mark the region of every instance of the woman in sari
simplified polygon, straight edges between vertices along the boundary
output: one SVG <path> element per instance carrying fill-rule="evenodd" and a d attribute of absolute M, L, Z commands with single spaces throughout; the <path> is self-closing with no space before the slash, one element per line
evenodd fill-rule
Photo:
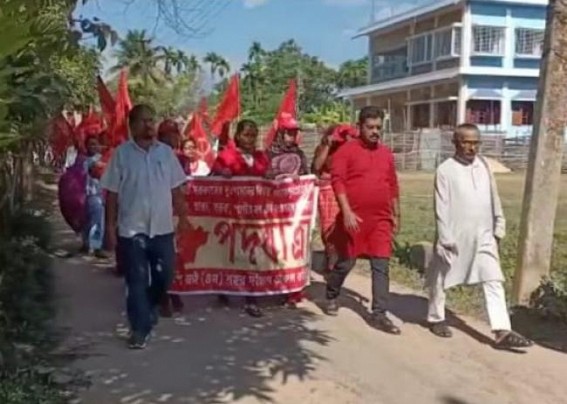
<path fill-rule="evenodd" d="M 346 142 L 349 138 L 358 136 L 355 128 L 349 125 L 332 125 L 324 134 L 320 143 L 317 147 L 315 151 L 312 167 L 312 172 L 320 178 L 318 183 L 319 187 L 318 210 L 320 226 L 320 232 L 325 251 L 326 264 L 325 271 L 327 273 L 333 268 L 337 260 L 337 255 L 335 246 L 332 237 L 340 210 L 336 197 L 331 184 L 331 176 L 330 171 L 332 156 L 340 146 Z"/>
<path fill-rule="evenodd" d="M 284 117 L 278 121 L 278 127 L 275 139 L 269 148 L 268 155 L 270 159 L 270 170 L 268 176 L 275 179 L 290 177 L 296 178 L 300 176 L 309 174 L 309 170 L 306 157 L 304 153 L 298 145 L 299 125 L 297 121 L 291 117 Z M 283 304 L 293 308 L 302 301 L 304 295 L 302 291 L 285 294 Z"/>
<path fill-rule="evenodd" d="M 268 156 L 270 160 L 270 166 L 269 177 L 274 178 L 296 177 L 309 174 L 309 169 L 306 157 L 304 153 L 300 148 L 298 144 L 299 126 L 298 122 L 294 118 L 288 117 L 281 119 L 278 123 L 278 128 L 274 142 L 271 145 L 268 152 Z"/>
<path fill-rule="evenodd" d="M 233 145 L 227 145 L 218 155 L 212 169 L 212 174 L 223 176 L 227 178 L 238 176 L 248 176 L 265 177 L 268 172 L 269 166 L 269 160 L 266 154 L 262 150 L 257 150 L 256 146 L 258 137 L 258 128 L 255 122 L 251 120 L 243 120 L 238 122 Z M 252 317 L 262 317 L 264 312 L 259 308 L 257 297 L 249 295 L 245 297 L 245 312 Z M 218 296 L 224 304 L 228 304 L 228 299 L 225 295 Z"/>
<path fill-rule="evenodd" d="M 95 257 L 105 259 L 109 257 L 103 252 L 104 230 L 104 201 L 102 189 L 99 180 L 95 174 L 101 159 L 101 146 L 99 136 L 93 135 L 89 135 L 86 139 L 85 146 L 87 157 L 83 164 L 86 174 L 86 222 L 82 233 L 83 241 L 82 252 L 87 254 L 94 253 Z"/>

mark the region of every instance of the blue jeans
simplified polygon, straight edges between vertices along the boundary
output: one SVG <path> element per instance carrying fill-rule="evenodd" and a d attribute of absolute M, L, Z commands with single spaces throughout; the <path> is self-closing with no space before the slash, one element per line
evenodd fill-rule
<path fill-rule="evenodd" d="M 102 197 L 98 195 L 89 195 L 86 200 L 87 218 L 87 222 L 82 235 L 84 247 L 85 246 L 92 250 L 101 250 L 103 246 L 104 234 L 104 203 Z"/>
<path fill-rule="evenodd" d="M 143 234 L 138 234 L 131 238 L 118 237 L 118 243 L 124 269 L 127 292 L 126 302 L 127 306 L 127 313 L 132 332 L 144 336 L 148 335 L 157 320 L 157 307 L 167 292 L 173 280 L 175 255 L 173 234 L 162 235 L 151 238 Z"/>

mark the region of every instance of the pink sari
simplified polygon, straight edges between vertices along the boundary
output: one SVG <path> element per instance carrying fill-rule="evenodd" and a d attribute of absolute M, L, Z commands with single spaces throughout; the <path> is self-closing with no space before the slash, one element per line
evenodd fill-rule
<path fill-rule="evenodd" d="M 86 182 L 87 176 L 84 167 L 85 157 L 79 154 L 76 159 L 75 163 L 60 177 L 58 185 L 58 195 L 60 210 L 62 215 L 74 232 L 78 234 L 82 231 L 86 221 Z"/>

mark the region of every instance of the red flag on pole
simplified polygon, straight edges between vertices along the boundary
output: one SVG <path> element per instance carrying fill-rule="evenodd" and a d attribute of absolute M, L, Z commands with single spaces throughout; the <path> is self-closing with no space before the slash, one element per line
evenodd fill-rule
<path fill-rule="evenodd" d="M 206 132 L 203 126 L 203 120 L 200 112 L 196 111 L 193 115 L 187 127 L 185 135 L 186 138 L 193 138 L 196 144 L 197 150 L 202 159 L 211 167 L 214 162 L 215 158 L 213 151 Z"/>
<path fill-rule="evenodd" d="M 231 124 L 227 120 L 223 126 L 220 134 L 218 138 L 219 149 L 220 148 L 236 148 L 236 145 L 234 141 L 230 136 L 230 130 Z"/>
<path fill-rule="evenodd" d="M 211 125 L 210 118 L 208 111 L 208 104 L 207 99 L 206 97 L 202 97 L 198 106 L 197 112 L 200 114 L 203 121 L 206 125 Z"/>
<path fill-rule="evenodd" d="M 114 119 L 111 131 L 112 147 L 115 147 L 128 139 L 128 114 L 132 108 L 132 104 L 129 96 L 128 87 L 128 74 L 126 69 L 123 69 L 120 74 L 115 106 Z"/>
<path fill-rule="evenodd" d="M 278 123 L 282 118 L 284 116 L 291 117 L 296 120 L 297 116 L 297 85 L 295 79 L 289 81 L 289 86 L 283 98 L 276 116 L 274 121 L 265 139 L 264 145 L 266 149 L 269 148 L 274 140 L 278 127 Z"/>
<path fill-rule="evenodd" d="M 109 90 L 100 76 L 97 76 L 97 89 L 99 96 L 101 107 L 106 123 L 107 127 L 111 125 L 116 108 L 116 104 L 114 99 L 112 95 Z"/>
<path fill-rule="evenodd" d="M 49 141 L 52 151 L 54 161 L 61 161 L 64 157 L 67 148 L 72 145 L 74 129 L 70 122 L 61 113 L 51 120 L 49 127 Z"/>
<path fill-rule="evenodd" d="M 221 133 L 226 122 L 230 122 L 237 118 L 240 114 L 239 78 L 238 73 L 231 77 L 231 78 L 223 99 L 219 105 L 211 127 L 211 131 L 214 136 L 219 136 Z"/>

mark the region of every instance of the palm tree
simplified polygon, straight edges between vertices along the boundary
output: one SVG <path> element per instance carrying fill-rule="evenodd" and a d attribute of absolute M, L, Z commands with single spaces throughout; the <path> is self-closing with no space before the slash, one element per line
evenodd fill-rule
<path fill-rule="evenodd" d="M 267 53 L 259 42 L 253 42 L 248 52 L 248 62 L 242 66 L 241 70 L 245 75 L 245 81 L 249 87 L 252 98 L 253 106 L 258 107 L 261 102 L 262 95 L 259 91 L 263 83 L 265 83 L 265 72 L 266 68 L 265 57 Z"/>
<path fill-rule="evenodd" d="M 260 42 L 254 41 L 250 47 L 248 53 L 248 62 L 251 63 L 259 63 L 262 59 L 265 56 L 266 52 L 263 48 Z"/>
<path fill-rule="evenodd" d="M 188 66 L 189 71 L 193 72 L 197 72 L 201 70 L 201 65 L 198 59 L 195 55 L 191 55 L 190 57 L 189 55 Z"/>
<path fill-rule="evenodd" d="M 230 65 L 226 59 L 214 52 L 208 52 L 203 59 L 203 63 L 204 62 L 210 65 L 210 71 L 213 82 L 215 79 L 216 73 L 218 73 L 219 77 L 223 78 L 230 70 Z"/>
<path fill-rule="evenodd" d="M 229 63 L 225 58 L 221 57 L 219 57 L 217 68 L 220 78 L 224 78 L 230 71 L 231 67 Z"/>
<path fill-rule="evenodd" d="M 117 61 L 116 65 L 112 67 L 111 72 L 117 72 L 124 68 L 129 68 L 129 76 L 133 79 L 141 80 L 146 88 L 151 83 L 159 83 L 163 78 L 163 74 L 159 67 L 159 62 L 162 58 L 160 48 L 153 45 L 153 38 L 148 38 L 145 30 L 128 31 L 125 38 L 119 41 L 118 48 L 115 54 Z"/>

